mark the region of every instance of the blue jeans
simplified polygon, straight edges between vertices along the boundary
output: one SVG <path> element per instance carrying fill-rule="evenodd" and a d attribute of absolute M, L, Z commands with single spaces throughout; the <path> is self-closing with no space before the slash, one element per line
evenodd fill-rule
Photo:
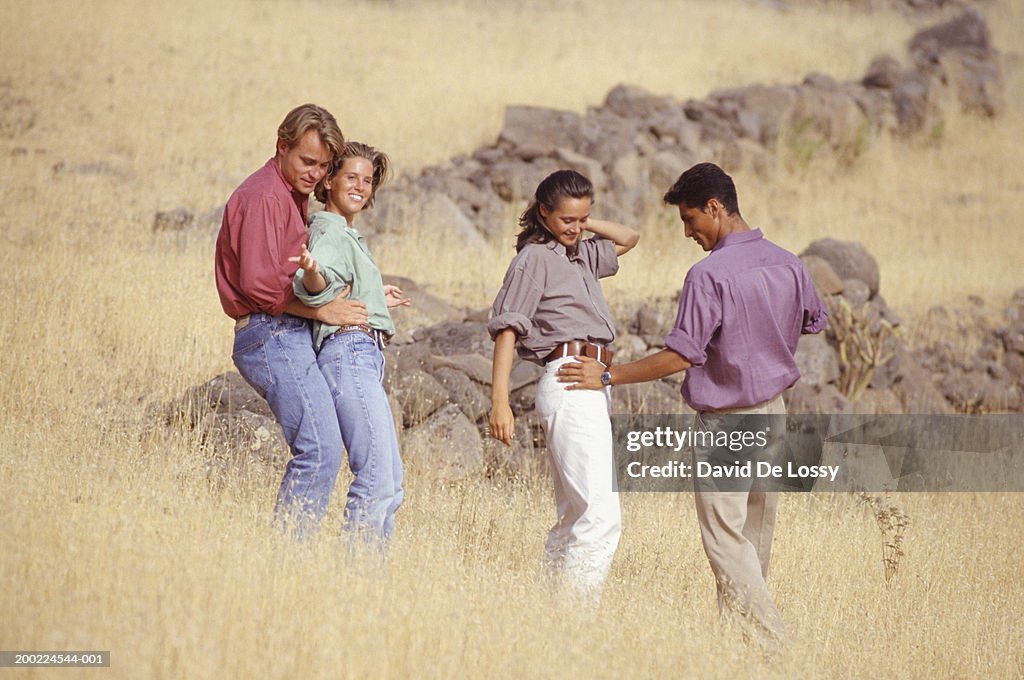
<path fill-rule="evenodd" d="M 276 520 L 301 538 L 315 531 L 327 509 L 341 464 L 342 442 L 330 390 L 318 367 L 309 323 L 303 319 L 284 314 L 277 316 L 259 313 L 251 315 L 247 326 L 236 331 L 232 359 L 243 378 L 265 398 L 281 427 L 292 454 L 279 490 L 275 512 Z"/>
<path fill-rule="evenodd" d="M 338 333 L 326 339 L 322 345 L 317 360 L 332 394 L 338 422 L 354 478 L 347 495 L 346 520 L 349 529 L 375 539 L 387 539 L 394 530 L 394 516 L 403 499 L 403 468 L 391 409 L 382 383 L 384 372 L 384 356 L 374 338 L 360 331 Z"/>

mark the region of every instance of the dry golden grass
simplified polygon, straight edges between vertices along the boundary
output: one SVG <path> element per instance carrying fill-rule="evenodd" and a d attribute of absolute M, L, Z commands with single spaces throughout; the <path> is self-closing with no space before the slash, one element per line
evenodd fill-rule
<path fill-rule="evenodd" d="M 712 586 L 688 495 L 624 496 L 625 532 L 602 609 L 589 616 L 562 606 L 536 573 L 544 532 L 552 517 L 550 490 L 542 479 L 440 485 L 411 459 L 408 498 L 388 563 L 348 553 L 337 538 L 340 504 L 336 502 L 322 540 L 298 551 L 268 529 L 277 476 L 240 478 L 212 486 L 203 475 L 207 454 L 192 435 L 162 426 L 160 405 L 230 365 L 230 324 L 220 312 L 212 282 L 212 238 L 151 235 L 152 212 L 184 204 L 200 211 L 217 204 L 271 152 L 273 130 L 290 105 L 312 99 L 334 110 L 348 135 L 382 145 L 407 172 L 494 139 L 506 102 L 584 109 L 620 80 L 683 98 L 753 81 L 789 82 L 814 69 L 851 79 L 881 50 L 901 54 L 912 27 L 892 14 L 864 16 L 811 6 L 782 15 L 754 2 L 645 3 L 636 8 L 604 1 L 549 10 L 534 1 L 480 9 L 469 3 L 230 1 L 223 3 L 6 3 L 0 33 L 0 160 L 0 279 L 10 299 L 0 321 L 2 399 L 0 492 L 5 521 L 0 649 L 111 649 L 112 669 L 64 674 L 116 677 L 285 677 L 494 675 L 831 677 L 841 675 L 1018 677 L 1024 670 L 1019 526 L 1024 500 L 1015 494 L 910 495 L 900 499 L 911 518 L 899 574 L 884 586 L 881 537 L 869 512 L 844 496 L 785 496 L 781 508 L 771 586 L 794 636 L 786 654 L 768 664 L 716 627 Z M 1012 38 L 1024 12 L 1019 3 L 1003 0 L 985 6 L 999 44 L 1010 54 L 1008 112 L 994 122 L 954 116 L 939 145 L 878 139 L 854 168 L 781 175 L 770 185 L 753 176 L 738 176 L 744 214 L 793 250 L 820 236 L 861 239 L 880 258 L 885 296 L 909 313 L 976 293 L 996 302 L 1019 284 L 1022 242 L 1015 230 L 1022 193 L 1012 142 L 1024 137 L 1020 59 Z M 470 306 L 487 305 L 510 255 L 508 244 L 482 256 L 447 244 L 433 252 L 417 246 L 380 253 L 387 271 L 409 275 Z M 672 292 L 697 256 L 668 216 L 643 226 L 645 239 L 607 290 L 615 303 Z"/>

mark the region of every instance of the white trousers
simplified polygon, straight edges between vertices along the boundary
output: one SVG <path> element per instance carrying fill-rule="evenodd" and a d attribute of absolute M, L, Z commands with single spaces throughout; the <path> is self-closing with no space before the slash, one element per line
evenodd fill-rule
<path fill-rule="evenodd" d="M 609 417 L 610 390 L 565 390 L 566 384 L 557 382 L 556 372 L 561 365 L 575 361 L 571 356 L 550 362 L 538 384 L 536 406 L 545 428 L 548 453 L 552 468 L 556 506 L 556 521 L 549 533 L 545 547 L 545 564 L 551 569 L 563 573 L 572 587 L 584 594 L 599 595 L 618 545 L 621 531 L 621 515 L 618 497 L 613 491 L 613 461 L 611 425 Z"/>

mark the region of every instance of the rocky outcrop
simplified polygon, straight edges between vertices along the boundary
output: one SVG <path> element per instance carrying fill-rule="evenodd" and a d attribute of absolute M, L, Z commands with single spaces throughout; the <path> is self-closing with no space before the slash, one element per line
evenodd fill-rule
<path fill-rule="evenodd" d="M 714 92 L 705 99 L 681 101 L 623 83 L 610 90 L 603 104 L 580 113 L 529 106 L 508 106 L 497 142 L 400 180 L 381 195 L 362 227 L 368 234 L 386 233 L 442 215 L 456 238 L 470 242 L 506 232 L 540 180 L 557 168 L 573 168 L 588 176 L 596 186 L 601 215 L 633 224 L 642 220 L 679 173 L 697 161 L 714 160 L 730 172 L 743 167 L 768 174 L 779 159 L 804 167 L 819 156 L 832 156 L 845 163 L 855 160 L 878 133 L 941 135 L 946 104 L 952 99 L 965 110 L 994 117 L 1003 107 L 1000 58 L 981 14 L 970 8 L 955 19 L 919 32 L 911 39 L 905 61 L 886 54 L 875 59 L 859 81 L 839 82 L 826 74 L 812 73 L 797 85 L 753 85 Z"/>
<path fill-rule="evenodd" d="M 601 216 L 629 223 L 641 222 L 681 171 L 699 161 L 715 161 L 729 171 L 745 168 L 769 174 L 779 160 L 804 169 L 819 156 L 852 163 L 878 134 L 925 135 L 940 139 L 950 101 L 972 113 L 993 117 L 1003 108 L 1001 62 L 981 13 L 969 8 L 956 18 L 920 31 L 910 40 L 905 58 L 884 54 L 872 61 L 859 81 L 839 82 L 827 74 L 811 73 L 798 84 L 755 85 L 712 92 L 706 99 L 681 101 L 623 83 L 610 90 L 603 104 L 579 113 L 532 106 L 509 106 L 496 142 L 398 179 L 377 197 L 375 209 L 361 218 L 360 229 L 369 239 L 383 235 L 398 236 L 412 224 L 441 225 L 445 237 L 472 245 L 507 234 L 540 180 L 555 169 L 572 168 L 588 176 L 596 187 Z M 220 207 L 194 215 L 187 207 L 155 214 L 152 230 L 159 232 L 217 228 L 220 221 Z M 903 5 L 953 5 L 939 0 L 891 0 Z"/>

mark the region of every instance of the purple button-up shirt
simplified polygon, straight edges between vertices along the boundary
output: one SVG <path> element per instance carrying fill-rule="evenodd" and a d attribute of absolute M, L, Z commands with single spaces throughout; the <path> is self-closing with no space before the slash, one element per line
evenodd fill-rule
<path fill-rule="evenodd" d="M 818 333 L 826 327 L 828 316 L 803 263 L 793 254 L 765 239 L 759 229 L 732 233 L 722 237 L 710 253 L 687 273 L 680 299 L 678 317 L 664 344 L 692 363 L 680 392 L 692 409 L 703 411 L 742 408 L 768 401 L 795 383 L 800 375 L 793 356 L 801 333 Z"/>

